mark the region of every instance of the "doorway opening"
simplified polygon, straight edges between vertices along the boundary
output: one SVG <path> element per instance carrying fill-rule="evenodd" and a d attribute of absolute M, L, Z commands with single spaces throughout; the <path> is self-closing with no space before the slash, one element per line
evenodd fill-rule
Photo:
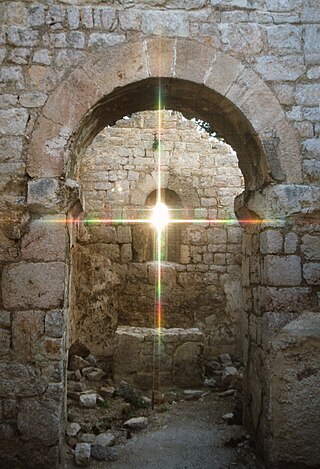
<path fill-rule="evenodd" d="M 69 374 L 70 380 L 69 407 L 75 410 L 74 389 L 83 394 L 90 388 L 107 403 L 109 395 L 120 391 L 122 382 L 142 391 L 150 398 L 155 390 L 160 392 L 171 387 L 188 388 L 202 385 L 207 378 L 219 383 L 224 367 L 233 363 L 219 361 L 219 355 L 233 357 L 239 366 L 240 347 L 241 295 L 240 273 L 241 253 L 241 229 L 235 217 L 233 206 L 234 197 L 244 190 L 243 179 L 234 150 L 222 140 L 209 133 L 194 120 L 186 119 L 179 111 L 140 111 L 120 120 L 113 126 L 104 127 L 84 153 L 79 170 L 79 178 L 82 184 L 85 209 L 83 216 L 84 222 L 78 226 L 72 249 L 72 284 L 71 319 L 69 328 L 70 346 Z M 159 194 L 157 168 L 158 149 L 154 145 L 159 114 L 162 122 L 161 148 L 161 199 L 169 209 L 170 221 L 164 233 L 165 250 L 161 261 L 162 303 L 161 345 L 155 346 L 155 286 L 157 282 L 157 264 L 153 225 L 138 220 L 150 219 Z M 131 224 L 120 220 L 137 220 Z"/>

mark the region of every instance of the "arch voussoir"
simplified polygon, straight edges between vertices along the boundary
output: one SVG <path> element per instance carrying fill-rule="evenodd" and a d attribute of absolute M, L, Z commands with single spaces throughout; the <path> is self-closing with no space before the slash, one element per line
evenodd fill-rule
<path fill-rule="evenodd" d="M 96 54 L 87 61 L 78 66 L 58 87 L 47 102 L 40 117 L 30 145 L 28 160 L 29 174 L 33 177 L 53 176 L 62 176 L 67 166 L 63 158 L 67 151 L 71 136 L 76 135 L 81 123 L 86 122 L 93 114 L 96 121 L 101 120 L 92 135 L 99 131 L 105 124 L 112 123 L 112 115 L 109 120 L 100 117 L 108 112 L 111 95 L 116 92 L 122 97 L 118 104 L 114 104 L 117 96 L 111 97 L 114 101 L 110 112 L 114 114 L 115 120 L 129 112 L 141 111 L 145 103 L 145 108 L 156 108 L 155 97 L 155 87 L 159 85 L 157 80 L 162 77 L 173 80 L 166 83 L 168 103 L 162 102 L 164 106 L 179 107 L 180 96 L 184 94 L 184 103 L 176 110 L 184 111 L 186 99 L 189 98 L 189 112 L 197 113 L 203 110 L 202 117 L 212 118 L 215 125 L 221 118 L 222 130 L 234 145 L 232 135 L 237 131 L 244 142 L 251 139 L 251 151 L 256 153 L 254 162 L 249 158 L 241 163 L 246 157 L 245 146 L 238 152 L 241 166 L 248 175 L 249 179 L 256 178 L 256 182 L 250 181 L 247 187 L 252 188 L 265 184 L 267 180 L 301 183 L 301 170 L 299 160 L 299 150 L 293 129 L 287 123 L 283 110 L 272 92 L 259 76 L 238 60 L 195 41 L 187 39 L 146 39 L 133 43 L 128 43 L 115 46 Z M 134 106 L 130 106 L 130 96 L 126 97 L 126 86 L 139 87 Z M 289 143 L 290 157 L 286 148 Z M 154 81 L 147 86 L 147 80 Z M 141 106 L 137 103 L 141 96 Z M 94 109 L 100 109 L 94 114 Z"/>

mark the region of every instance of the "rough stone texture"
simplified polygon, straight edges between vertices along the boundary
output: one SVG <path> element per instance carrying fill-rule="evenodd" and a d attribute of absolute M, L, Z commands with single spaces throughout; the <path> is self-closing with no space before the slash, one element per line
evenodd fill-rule
<path fill-rule="evenodd" d="M 65 265 L 61 262 L 53 262 L 48 264 L 44 263 L 31 264 L 23 263 L 14 264 L 5 268 L 2 278 L 2 282 L 4 295 L 3 301 L 6 308 L 22 308 L 26 309 L 35 308 L 52 308 L 61 306 L 63 300 L 64 284 L 65 277 L 64 273 Z M 50 284 L 50 289 L 48 289 L 48 281 Z"/>
<path fill-rule="evenodd" d="M 309 285 L 320 285 L 320 263 L 318 262 L 312 262 L 304 264 L 303 269 L 303 275 Z"/>
<path fill-rule="evenodd" d="M 274 254 L 282 252 L 283 240 L 280 232 L 276 231 L 268 230 L 263 232 L 262 232 L 260 236 L 260 249 L 263 254 Z"/>
<path fill-rule="evenodd" d="M 299 256 L 293 256 L 279 257 L 269 255 L 265 257 L 264 264 L 264 279 L 266 284 L 272 286 L 296 286 L 300 285 L 301 281 L 301 262 Z"/>
<path fill-rule="evenodd" d="M 53 217 L 47 217 L 35 221 L 30 224 L 28 233 L 23 237 L 21 249 L 22 258 L 26 260 L 31 260 L 36 262 L 43 261 L 64 261 L 65 257 L 66 229 L 63 223 L 63 217 L 60 223 L 56 223 L 57 218 Z"/>
<path fill-rule="evenodd" d="M 270 467 L 318 463 L 318 448 L 311 447 L 314 441 L 319 442 L 316 412 L 308 414 L 311 402 L 317 404 L 318 393 L 313 392 L 317 375 L 303 378 L 302 363 L 313 369 L 319 361 L 319 352 L 316 346 L 311 349 L 309 337 L 301 341 L 297 347 L 287 345 L 271 360 L 269 351 L 263 345 L 269 333 L 262 333 L 261 324 L 270 313 L 283 328 L 292 311 L 301 312 L 304 305 L 315 307 L 319 292 L 319 271 L 315 233 L 319 233 L 319 158 L 320 115 L 319 108 L 319 69 L 320 9 L 317 0 L 286 0 L 276 1 L 220 0 L 184 2 L 147 1 L 115 2 L 53 0 L 49 2 L 2 2 L 0 6 L 0 87 L 2 91 L 0 121 L 1 223 L 0 252 L 4 303 L 8 300 L 6 280 L 11 269 L 33 281 L 34 277 L 21 270 L 21 241 L 27 236 L 29 219 L 62 209 L 55 189 L 36 194 L 43 182 L 35 178 L 63 178 L 70 162 L 68 139 L 72 135 L 77 142 L 77 161 L 84 142 L 89 144 L 96 123 L 104 125 L 103 119 L 110 113 L 108 124 L 142 108 L 130 105 L 132 96 L 127 89 L 111 111 L 92 114 L 90 110 L 99 99 L 122 86 L 152 77 L 158 85 L 158 76 L 170 77 L 170 83 L 163 98 L 167 101 L 182 85 L 175 78 L 188 80 L 188 87 L 169 101 L 175 110 L 187 110 L 212 121 L 229 143 L 237 141 L 236 147 L 248 190 L 238 214 L 243 218 L 259 217 L 273 221 L 271 230 L 281 232 L 284 243 L 282 252 L 262 252 L 259 245 L 260 229 L 244 226 L 242 282 L 245 314 L 242 326 L 244 359 L 248 373 L 244 395 L 251 405 L 244 409 L 252 430 L 258 434 L 258 445 L 270 459 Z M 51 362 L 61 359 L 64 340 L 58 334 L 56 320 L 47 316 L 48 336 L 43 340 L 52 355 L 49 361 L 26 364 L 16 363 L 11 344 L 20 309 L 48 308 L 38 304 L 39 280 L 31 288 L 34 302 L 22 300 L 30 286 L 27 281 L 16 286 L 18 301 L 9 300 L 11 310 L 2 315 L 1 332 L 0 393 L 3 400 L 29 398 L 41 400 L 47 386 L 46 379 L 62 381 L 62 362 Z M 212 290 L 218 278 L 236 269 L 224 244 L 211 243 L 207 252 L 197 252 L 199 246 L 185 244 L 181 252 L 182 263 L 190 269 L 177 272 L 178 284 L 185 289 L 205 281 Z M 56 468 L 60 457 L 57 446 L 41 448 L 34 440 L 23 442 L 16 430 L 16 416 L 8 424 L 1 420 L 1 428 L 8 437 L 6 451 L 16 455 L 6 466 L 29 468 Z M 106 321 L 100 311 L 109 311 L 112 319 L 116 310 L 118 292 L 110 291 L 124 279 L 108 265 L 108 281 L 88 301 L 88 314 L 103 337 L 118 327 L 116 321 Z M 135 255 L 130 243 L 108 249 L 108 255 L 126 264 Z M 154 107 L 153 88 L 142 88 L 146 82 L 140 82 L 142 89 L 136 100 L 144 109 Z M 217 318 L 204 313 L 208 303 L 202 304 L 199 322 L 215 332 Z M 85 255 L 90 259 L 88 277 L 95 275 L 95 261 L 104 269 L 105 264 L 89 250 Z M 148 270 L 134 265 L 127 277 L 148 280 Z M 229 324 L 211 338 L 214 343 L 229 336 Z M 300 257 L 302 270 L 301 286 L 293 271 L 298 261 L 289 256 Z M 202 215 L 215 195 L 202 194 Z M 272 273 L 272 268 L 290 272 L 278 285 L 280 274 Z M 222 216 L 223 207 L 209 209 L 211 217 Z M 30 423 L 37 428 L 36 418 L 43 419 L 43 412 L 35 412 Z M 136 181 L 137 171 L 128 169 L 128 180 Z M 275 366 L 276 393 L 270 387 Z M 214 269 L 203 275 L 201 262 Z M 261 272 L 273 286 L 264 286 Z M 26 204 L 27 181 L 29 185 L 29 208 Z M 235 294 L 229 303 L 230 311 L 235 303 Z M 301 382 L 295 383 L 295 373 L 302 377 Z M 277 403 L 278 396 L 284 396 L 285 402 Z M 43 429 L 43 434 L 51 434 L 51 428 Z M 192 82 L 200 82 L 200 87 L 192 87 Z M 269 307 L 277 310 L 269 313 L 265 309 Z M 270 432 L 268 417 L 274 428 Z M 219 174 L 224 183 L 226 174 Z M 281 380 L 284 374 L 286 386 Z"/>
<path fill-rule="evenodd" d="M 112 353 L 112 338 L 116 324 L 153 327 L 153 318 L 150 312 L 154 302 L 154 288 L 157 272 L 153 242 L 153 228 L 146 224 L 120 225 L 116 226 L 93 224 L 86 226 L 76 260 L 78 269 L 74 271 L 75 288 L 73 328 L 77 337 L 88 343 L 95 353 Z M 234 226 L 195 225 L 171 226 L 166 233 L 167 253 L 162 272 L 162 282 L 166 287 L 162 294 L 164 304 L 163 327 L 199 327 L 206 335 L 205 343 L 208 354 L 218 352 L 222 342 L 231 351 L 238 347 L 241 303 L 231 291 L 240 291 L 238 250 L 241 240 L 241 231 L 235 219 Z M 86 210 L 92 216 L 107 218 L 151 218 L 150 210 L 156 200 L 147 200 L 157 187 L 156 167 L 157 151 L 154 147 L 159 116 L 156 112 L 143 112 L 121 120 L 113 128 L 107 128 L 97 136 L 84 155 L 80 171 Z M 162 140 L 163 184 L 169 190 L 166 202 L 172 209 L 171 218 L 233 218 L 233 197 L 242 190 L 242 176 L 231 148 L 201 129 L 195 122 L 188 121 L 179 113 L 169 111 L 161 113 L 163 132 Z M 97 308 L 91 300 L 94 291 Z M 107 333 L 101 334 L 102 327 Z M 146 201 L 150 208 L 146 210 Z"/>
<path fill-rule="evenodd" d="M 84 467 L 89 466 L 90 462 L 91 450 L 91 445 L 88 443 L 77 443 L 76 447 L 75 448 L 75 462 L 77 466 L 79 466 Z"/>
<path fill-rule="evenodd" d="M 299 318 L 288 323 L 272 341 L 272 349 L 271 364 L 272 370 L 271 387 L 273 395 L 273 401 L 274 411 L 272 412 L 270 425 L 274 438 L 271 444 L 270 459 L 271 463 L 275 461 L 284 461 L 294 463 L 298 460 L 307 466 L 316 467 L 318 463 L 316 452 L 319 438 L 320 418 L 318 410 L 317 396 L 320 383 L 319 356 L 320 318 L 319 313 L 307 313 L 302 314 Z M 295 357 L 299 354 L 299 362 L 297 363 Z M 306 404 L 301 407 L 301 399 Z"/>
<path fill-rule="evenodd" d="M 41 212 L 51 212 L 55 213 L 59 211 L 57 208 L 59 203 L 62 203 L 58 193 L 59 185 L 57 180 L 48 178 L 38 179 L 39 180 L 31 181 L 28 185 L 28 204 L 31 209 L 41 210 Z"/>
<path fill-rule="evenodd" d="M 36 439 L 45 445 L 48 446 L 52 445 L 58 441 L 60 417 L 57 411 L 57 407 L 54 401 L 47 399 L 39 400 L 34 398 L 32 399 L 23 399 L 19 407 L 18 419 L 17 422 L 18 428 L 24 440 L 29 440 Z"/>
<path fill-rule="evenodd" d="M 195 386 L 202 384 L 202 359 L 204 336 L 198 329 L 162 329 L 160 340 L 157 329 L 153 329 L 124 326 L 117 328 L 115 336 L 114 367 L 114 379 L 118 382 L 125 379 L 133 385 L 138 386 L 142 389 L 149 389 L 152 384 L 154 341 L 156 341 L 156 371 L 161 380 L 162 385 Z M 128 361 L 128 356 L 133 357 Z"/>

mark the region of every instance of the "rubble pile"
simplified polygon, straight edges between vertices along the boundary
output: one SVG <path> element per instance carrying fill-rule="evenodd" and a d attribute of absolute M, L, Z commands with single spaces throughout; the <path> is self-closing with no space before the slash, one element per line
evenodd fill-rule
<path fill-rule="evenodd" d="M 69 452 L 73 454 L 75 465 L 82 467 L 88 466 L 92 459 L 102 461 L 114 461 L 118 457 L 116 445 L 124 442 L 136 432 L 145 430 L 153 420 L 156 413 L 168 410 L 173 405 L 180 400 L 192 401 L 204 398 L 206 394 L 213 392 L 222 398 L 230 398 L 235 408 L 221 418 L 229 424 L 241 424 L 242 420 L 241 394 L 242 390 L 242 369 L 240 361 L 232 360 L 228 354 L 221 354 L 217 360 L 208 360 L 204 367 L 204 383 L 197 389 L 165 389 L 161 391 L 149 391 L 144 393 L 124 380 L 115 383 L 112 378 L 112 373 L 109 365 L 93 356 L 88 348 L 82 344 L 76 343 L 70 349 L 67 375 L 68 383 L 68 420 L 66 435 Z"/>

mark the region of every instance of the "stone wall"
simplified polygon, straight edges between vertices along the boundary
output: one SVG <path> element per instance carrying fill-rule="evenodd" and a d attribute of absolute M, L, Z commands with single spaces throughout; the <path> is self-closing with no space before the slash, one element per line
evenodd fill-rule
<path fill-rule="evenodd" d="M 187 120 L 179 113 L 168 111 L 146 111 L 120 121 L 114 126 L 104 129 L 94 140 L 83 157 L 79 176 L 83 186 L 83 196 L 86 209 L 84 218 L 120 219 L 127 218 L 151 218 L 151 212 L 145 205 L 149 195 L 157 189 L 157 170 L 159 151 L 161 156 L 161 186 L 177 195 L 181 205 L 171 208 L 171 219 L 226 219 L 226 223 L 171 225 L 166 242 L 170 243 L 172 237 L 177 237 L 175 262 L 164 262 L 162 299 L 163 309 L 162 327 L 198 327 L 205 333 L 205 356 L 209 356 L 226 350 L 232 353 L 240 354 L 240 320 L 241 314 L 240 257 L 241 229 L 235 218 L 233 206 L 235 196 L 243 191 L 243 181 L 236 155 L 229 145 L 209 135 L 194 122 Z M 71 325 L 70 341 L 81 339 L 97 354 L 111 355 L 115 328 L 119 325 L 154 327 L 154 303 L 156 279 L 156 255 L 148 252 L 148 242 L 153 241 L 154 231 L 150 224 L 87 223 L 80 234 L 75 249 L 73 276 L 75 284 L 73 319 Z M 161 130 L 161 151 L 157 148 L 159 131 L 159 118 Z"/>
<path fill-rule="evenodd" d="M 68 321 L 68 267 L 69 242 L 65 231 L 42 221 L 49 213 L 61 222 L 74 206 L 81 188 L 73 182 L 66 180 L 85 146 L 102 127 L 132 112 L 155 108 L 157 97 L 154 90 L 159 75 L 163 76 L 170 108 L 187 111 L 211 122 L 237 151 L 247 190 L 239 206 L 238 215 L 258 214 L 263 218 L 288 220 L 292 216 L 305 227 L 305 234 L 296 232 L 301 246 L 314 240 L 315 226 L 305 214 L 319 215 L 319 52 L 318 47 L 320 14 L 318 0 L 263 0 L 135 1 L 106 3 L 85 0 L 35 1 L 3 1 L 0 5 L 1 28 L 0 33 L 0 143 L 1 199 L 0 203 L 1 337 L 1 365 L 4 378 L 1 383 L 1 464 L 5 467 L 55 467 L 59 466 L 61 431 L 57 417 L 62 415 L 64 399 L 65 325 Z M 278 310 L 264 313 L 274 313 L 281 328 L 292 300 L 291 295 L 295 288 L 311 288 L 311 300 L 302 301 L 300 313 L 307 307 L 313 306 L 319 277 L 317 260 L 306 259 L 304 252 L 289 253 L 266 253 L 265 281 L 260 275 L 259 264 L 251 272 L 256 294 L 266 293 L 273 298 L 264 303 Z M 247 364 L 262 372 L 247 380 L 246 392 L 257 410 L 248 409 L 247 418 L 252 420 L 254 412 L 266 421 L 277 417 L 271 378 L 272 367 L 280 363 L 281 347 L 276 358 L 267 347 L 255 353 L 255 326 L 248 329 Z M 318 450 L 317 425 L 310 425 L 307 457 L 305 440 L 294 437 L 287 441 L 286 459 L 290 453 L 297 463 L 302 453 L 304 465 L 311 465 Z M 264 449 L 274 468 L 280 460 L 278 449 L 284 446 L 284 441 L 266 425 L 259 425 L 261 449 L 265 438 L 268 443 Z M 304 264 L 299 285 L 275 285 L 270 268 L 275 264 L 290 272 L 300 261 Z M 308 396 L 300 394 L 300 386 L 292 386 L 304 422 L 314 422 Z M 57 338 L 46 327 L 46 319 L 59 310 L 63 319 Z M 39 324 L 34 335 L 20 333 L 24 317 Z M 33 360 L 26 363 L 18 343 L 25 338 Z M 23 254 L 22 244 L 27 249 L 30 241 L 39 246 L 40 256 Z M 274 299 L 278 289 L 291 288 L 285 304 Z M 288 349 L 292 368 L 296 366 L 294 349 Z M 245 302 L 255 305 L 265 302 L 258 298 L 252 303 L 252 294 Z M 308 385 L 316 390 L 316 380 L 310 376 Z M 284 420 L 283 434 L 293 426 Z M 49 344 L 42 353 L 36 351 L 44 344 Z M 255 239 L 259 251 L 260 236 L 257 232 Z M 282 240 L 290 232 L 281 229 Z M 39 223 L 43 230 L 40 238 L 37 233 Z M 52 248 L 52 237 L 60 248 Z M 279 231 L 276 224 L 271 231 Z"/>

